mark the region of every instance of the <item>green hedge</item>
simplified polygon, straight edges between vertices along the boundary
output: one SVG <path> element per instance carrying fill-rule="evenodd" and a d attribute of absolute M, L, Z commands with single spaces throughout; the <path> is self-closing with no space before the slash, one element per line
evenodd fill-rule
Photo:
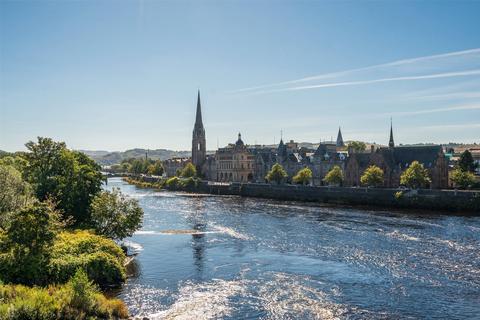
<path fill-rule="evenodd" d="M 116 243 L 111 240 L 91 233 L 87 231 L 76 231 L 74 232 L 62 232 L 57 238 L 52 248 L 50 260 L 48 268 L 51 281 L 59 283 L 64 283 L 72 276 L 78 268 L 85 270 L 91 280 L 102 287 L 118 285 L 125 281 L 126 277 L 125 268 L 123 264 L 126 258 L 124 252 Z"/>

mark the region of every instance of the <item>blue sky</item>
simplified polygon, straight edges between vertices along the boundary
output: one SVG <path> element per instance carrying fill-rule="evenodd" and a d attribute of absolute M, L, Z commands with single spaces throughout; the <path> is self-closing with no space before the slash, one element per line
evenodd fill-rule
<path fill-rule="evenodd" d="M 22 150 L 25 142 L 39 136 L 47 136 L 64 141 L 74 149 L 124 150 L 132 147 L 182 149 L 190 148 L 196 101 L 196 89 L 201 89 L 204 122 L 209 150 L 233 141 L 240 130 L 246 144 L 278 142 L 281 129 L 285 139 L 315 142 L 335 137 L 340 125 L 345 139 L 387 143 L 390 117 L 393 118 L 396 143 L 436 142 L 480 142 L 480 2 L 444 1 L 350 1 L 291 1 L 0 1 L 0 150 Z"/>

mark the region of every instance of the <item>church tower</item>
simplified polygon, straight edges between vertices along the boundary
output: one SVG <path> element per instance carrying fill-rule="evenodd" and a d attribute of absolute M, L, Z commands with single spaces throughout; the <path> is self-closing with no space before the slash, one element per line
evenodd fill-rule
<path fill-rule="evenodd" d="M 196 118 L 193 131 L 192 142 L 192 162 L 196 167 L 198 172 L 201 173 L 202 166 L 205 162 L 206 158 L 206 143 L 205 130 L 203 126 L 201 110 L 200 93 L 198 90 L 197 105 L 196 114 Z"/>

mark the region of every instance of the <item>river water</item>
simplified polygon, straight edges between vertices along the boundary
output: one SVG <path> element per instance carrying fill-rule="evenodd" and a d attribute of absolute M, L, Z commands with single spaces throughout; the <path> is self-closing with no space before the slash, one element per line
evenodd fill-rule
<path fill-rule="evenodd" d="M 433 215 L 336 207 L 235 197 L 185 194 L 136 188 L 117 178 L 109 179 L 108 188 L 118 187 L 125 193 L 139 201 L 145 213 L 143 228 L 126 241 L 137 254 L 129 270 L 131 276 L 117 295 L 127 303 L 132 315 L 147 316 L 151 319 L 480 319 L 480 217 Z"/>

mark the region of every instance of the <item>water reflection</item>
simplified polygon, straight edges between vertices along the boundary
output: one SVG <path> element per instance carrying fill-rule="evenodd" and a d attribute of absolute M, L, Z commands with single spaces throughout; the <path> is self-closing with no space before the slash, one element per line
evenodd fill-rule
<path fill-rule="evenodd" d="M 194 197 L 186 195 L 137 189 L 123 183 L 118 179 L 112 179 L 108 187 L 118 186 L 125 192 L 138 199 L 145 211 L 144 228 L 128 240 L 137 252 L 132 274 L 119 296 L 125 300 L 133 315 L 146 315 L 154 319 L 385 319 L 426 318 L 474 319 L 480 312 L 480 217 L 455 217 L 394 212 L 383 212 L 364 210 L 231 197 Z"/>

